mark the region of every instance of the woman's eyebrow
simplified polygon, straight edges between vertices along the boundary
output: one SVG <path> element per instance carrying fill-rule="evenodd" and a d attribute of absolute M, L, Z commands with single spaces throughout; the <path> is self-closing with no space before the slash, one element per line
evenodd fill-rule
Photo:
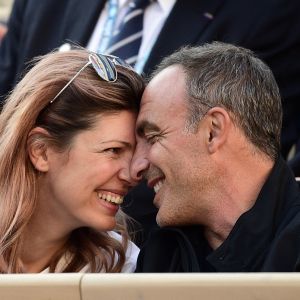
<path fill-rule="evenodd" d="M 103 141 L 99 143 L 101 144 L 105 144 L 115 142 L 123 144 L 125 147 L 129 147 L 130 148 L 132 147 L 131 143 L 125 141 L 119 140 L 106 140 L 108 141 Z"/>

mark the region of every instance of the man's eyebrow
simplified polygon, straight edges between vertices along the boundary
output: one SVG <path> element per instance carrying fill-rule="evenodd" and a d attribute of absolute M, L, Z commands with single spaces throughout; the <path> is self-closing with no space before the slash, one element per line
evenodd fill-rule
<path fill-rule="evenodd" d="M 141 121 L 138 125 L 136 131 L 138 136 L 143 137 L 146 131 L 159 131 L 160 129 L 157 125 L 151 122 L 144 120 L 146 121 Z"/>

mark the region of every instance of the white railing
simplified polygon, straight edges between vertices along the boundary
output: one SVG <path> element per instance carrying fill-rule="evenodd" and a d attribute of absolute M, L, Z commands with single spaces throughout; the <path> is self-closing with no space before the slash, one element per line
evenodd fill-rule
<path fill-rule="evenodd" d="M 31 274 L 9 275 L 0 275 L 0 300 L 7 300 L 111 300 L 199 300 L 300 300 L 300 274 L 294 273 L 225 273 L 206 274 L 204 273 L 182 274 L 78 274 Z"/>

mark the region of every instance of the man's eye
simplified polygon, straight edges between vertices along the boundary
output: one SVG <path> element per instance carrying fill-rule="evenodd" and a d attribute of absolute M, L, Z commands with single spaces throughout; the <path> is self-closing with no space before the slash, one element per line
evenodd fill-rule
<path fill-rule="evenodd" d="M 159 136 L 157 135 L 150 135 L 146 136 L 146 139 L 148 143 L 153 144 L 159 139 Z"/>

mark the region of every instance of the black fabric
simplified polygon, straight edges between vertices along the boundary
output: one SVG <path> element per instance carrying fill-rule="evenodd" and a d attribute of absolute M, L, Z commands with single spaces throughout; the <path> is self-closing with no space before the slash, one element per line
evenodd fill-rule
<path fill-rule="evenodd" d="M 296 152 L 298 153 L 289 161 L 288 160 L 288 165 L 290 166 L 294 173 L 296 177 L 300 177 L 300 152 Z"/>
<path fill-rule="evenodd" d="M 149 239 L 145 246 L 146 251 L 142 251 L 139 257 L 136 272 L 199 272 L 200 270 L 197 256 L 196 247 L 192 245 L 193 236 L 198 233 L 192 228 L 188 228 L 191 230 L 175 228 L 164 228 L 162 229 L 156 229 L 151 232 Z"/>
<path fill-rule="evenodd" d="M 156 220 L 157 208 L 153 204 L 154 193 L 153 189 L 148 188 L 145 182 L 142 182 L 128 193 L 125 198 L 122 207 L 123 211 L 138 222 L 134 224 L 135 237 L 134 242 L 139 246 L 141 246 L 147 238 L 151 230 L 156 227 Z"/>
<path fill-rule="evenodd" d="M 254 206 L 239 218 L 226 240 L 214 252 L 209 246 L 202 234 L 202 227 L 198 226 L 182 228 L 165 228 L 157 229 L 151 234 L 147 243 L 142 249 L 139 257 L 136 272 L 261 272 L 283 272 L 300 271 L 299 259 L 300 255 L 300 194 L 298 186 L 290 170 L 281 158 L 276 163 L 267 181 L 263 187 Z"/>

